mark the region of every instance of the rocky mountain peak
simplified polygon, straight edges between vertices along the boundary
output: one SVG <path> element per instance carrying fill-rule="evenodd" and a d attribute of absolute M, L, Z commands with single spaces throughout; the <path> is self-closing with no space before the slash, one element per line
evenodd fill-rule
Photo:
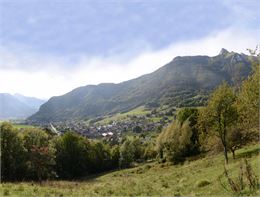
<path fill-rule="evenodd" d="M 224 48 L 222 48 L 219 54 L 219 55 L 223 55 L 224 56 L 230 52 Z"/>

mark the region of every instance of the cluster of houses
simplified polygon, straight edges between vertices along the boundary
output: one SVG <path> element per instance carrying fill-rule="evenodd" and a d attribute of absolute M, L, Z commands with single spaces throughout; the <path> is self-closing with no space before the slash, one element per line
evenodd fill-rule
<path fill-rule="evenodd" d="M 109 139 L 116 138 L 120 137 L 123 132 L 128 132 L 130 131 L 138 133 L 144 132 L 155 131 L 159 131 L 167 124 L 171 121 L 167 118 L 163 118 L 159 121 L 156 122 L 151 120 L 144 116 L 135 116 L 131 118 L 118 121 L 113 121 L 109 124 L 102 124 L 104 125 L 98 124 L 88 125 L 83 122 L 78 121 L 62 122 L 58 122 L 50 124 L 51 128 L 50 129 L 55 131 L 56 133 L 59 132 L 74 131 L 80 134 L 89 138 L 107 138 Z"/>

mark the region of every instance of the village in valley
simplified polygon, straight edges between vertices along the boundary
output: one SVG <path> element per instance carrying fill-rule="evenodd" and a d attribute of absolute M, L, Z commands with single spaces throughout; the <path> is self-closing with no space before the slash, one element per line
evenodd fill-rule
<path fill-rule="evenodd" d="M 144 109 L 142 106 L 140 114 L 140 108 L 135 109 L 129 113 L 119 115 L 120 117 L 115 116 L 101 117 L 94 119 L 90 119 L 86 121 L 78 120 L 74 120 L 62 122 L 40 123 L 36 125 L 50 130 L 54 133 L 61 135 L 68 131 L 72 131 L 76 132 L 81 135 L 91 139 L 103 139 L 107 141 L 118 141 L 123 134 L 125 133 L 142 134 L 146 134 L 151 132 L 155 132 L 159 133 L 163 127 L 170 123 L 174 119 L 174 114 L 175 108 L 167 111 L 153 109 L 153 110 Z M 134 112 L 138 110 L 138 113 Z"/>

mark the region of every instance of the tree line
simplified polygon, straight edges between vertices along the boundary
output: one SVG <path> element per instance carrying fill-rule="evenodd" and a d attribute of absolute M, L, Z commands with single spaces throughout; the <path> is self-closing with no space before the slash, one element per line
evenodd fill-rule
<path fill-rule="evenodd" d="M 14 128 L 12 124 L 5 121 L 0 127 L 1 137 L 1 181 L 12 181 L 33 180 L 40 181 L 48 179 L 77 179 L 85 176 L 115 169 L 130 167 L 135 162 L 142 162 L 149 159 L 155 158 L 156 152 L 151 143 L 147 143 L 143 141 L 144 138 L 136 136 L 127 137 L 123 137 L 120 142 L 116 143 L 110 144 L 102 140 L 91 140 L 79 135 L 75 132 L 67 132 L 60 136 L 58 136 L 46 130 L 38 128 L 27 128 L 22 131 Z"/>

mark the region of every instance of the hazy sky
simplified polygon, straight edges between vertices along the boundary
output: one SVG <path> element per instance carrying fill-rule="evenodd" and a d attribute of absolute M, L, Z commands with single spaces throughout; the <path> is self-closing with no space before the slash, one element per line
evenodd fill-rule
<path fill-rule="evenodd" d="M 154 71 L 179 55 L 217 55 L 221 48 L 225 48 L 231 51 L 246 52 L 246 48 L 253 48 L 260 42 L 260 14 L 259 10 L 260 1 L 256 0 L 0 0 L 0 92 L 19 93 L 30 96 L 45 98 L 63 94 L 79 86 L 109 82 L 117 83 L 126 80 Z"/>

